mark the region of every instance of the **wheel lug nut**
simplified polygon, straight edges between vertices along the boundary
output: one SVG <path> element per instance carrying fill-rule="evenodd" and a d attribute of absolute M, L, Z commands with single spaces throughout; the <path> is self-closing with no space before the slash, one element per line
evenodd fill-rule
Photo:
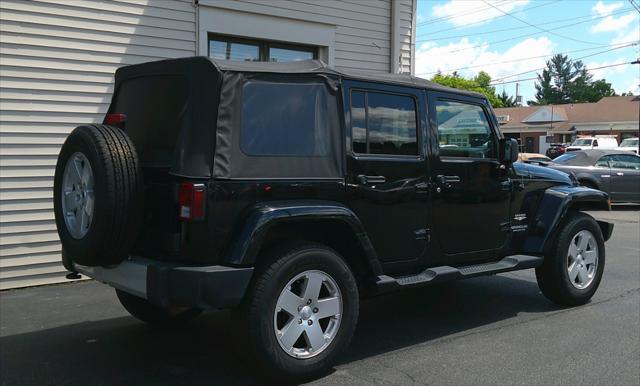
<path fill-rule="evenodd" d="M 312 320 L 308 320 L 308 322 L 307 322 L 310 327 L 313 323 L 313 321 Z"/>
<path fill-rule="evenodd" d="M 318 308 L 314 308 L 313 311 L 315 313 L 319 312 L 318 311 Z"/>
<path fill-rule="evenodd" d="M 308 299 L 307 302 L 308 305 L 312 303 L 312 300 L 310 299 Z"/>
<path fill-rule="evenodd" d="M 298 322 L 298 324 L 302 324 L 302 319 L 299 319 Z"/>

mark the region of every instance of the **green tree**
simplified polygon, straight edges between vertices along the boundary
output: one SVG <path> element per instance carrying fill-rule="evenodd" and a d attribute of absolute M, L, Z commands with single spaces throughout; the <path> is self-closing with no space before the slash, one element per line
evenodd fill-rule
<path fill-rule="evenodd" d="M 538 80 L 535 85 L 536 92 L 534 101 L 528 101 L 529 104 L 538 105 L 589 102 L 595 102 L 605 96 L 611 96 L 616 95 L 610 84 L 603 79 L 595 81 L 593 81 L 593 77 L 587 70 L 583 62 L 578 60 L 574 62 L 565 55 L 557 54 L 547 61 L 545 69 L 537 75 Z"/>
<path fill-rule="evenodd" d="M 501 94 L 498 95 L 498 97 L 501 101 L 503 107 L 515 107 L 518 105 L 517 104 L 514 97 L 510 96 L 503 90 Z"/>
<path fill-rule="evenodd" d="M 449 75 L 443 75 L 442 73 L 438 73 L 430 80 L 436 83 L 449 87 L 481 93 L 485 95 L 493 107 L 503 107 L 503 102 L 496 94 L 495 87 L 491 86 L 491 77 L 486 72 L 482 71 L 474 77 L 470 79 L 467 79 L 461 76 L 456 72 Z"/>

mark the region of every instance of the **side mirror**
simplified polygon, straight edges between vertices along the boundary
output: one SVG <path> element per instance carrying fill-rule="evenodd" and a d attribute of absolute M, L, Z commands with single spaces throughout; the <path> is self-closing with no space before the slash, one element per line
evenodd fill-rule
<path fill-rule="evenodd" d="M 518 143 L 516 139 L 508 138 L 504 138 L 500 140 L 500 160 L 502 163 L 509 164 L 513 163 L 517 161 L 519 152 L 518 149 Z"/>

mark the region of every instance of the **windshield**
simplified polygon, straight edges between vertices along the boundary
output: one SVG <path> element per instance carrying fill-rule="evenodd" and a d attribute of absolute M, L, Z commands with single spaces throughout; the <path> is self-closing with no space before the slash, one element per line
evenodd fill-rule
<path fill-rule="evenodd" d="M 563 164 L 576 157 L 576 154 L 568 153 L 566 153 L 554 159 L 553 162 L 561 164 Z"/>
<path fill-rule="evenodd" d="M 572 144 L 572 146 L 591 146 L 592 139 L 576 139 Z"/>
<path fill-rule="evenodd" d="M 630 139 L 626 139 L 621 142 L 620 147 L 638 147 L 639 139 L 635 138 L 634 139 L 628 138 Z"/>

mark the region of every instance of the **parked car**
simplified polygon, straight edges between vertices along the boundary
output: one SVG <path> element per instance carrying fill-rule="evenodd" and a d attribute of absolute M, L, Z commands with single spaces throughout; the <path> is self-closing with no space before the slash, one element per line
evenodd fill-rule
<path fill-rule="evenodd" d="M 329 369 L 350 340 L 356 327 L 360 298 L 396 290 L 534 267 L 542 294 L 560 305 L 586 304 L 599 286 L 605 263 L 605 244 L 614 226 L 580 211 L 585 208 L 609 209 L 607 193 L 578 186 L 569 174 L 531 164 L 517 163 L 517 141 L 504 139 L 490 104 L 482 94 L 452 89 L 410 76 L 337 72 L 318 61 L 284 63 L 224 62 L 198 57 L 124 66 L 116 71 L 113 97 L 103 124 L 79 125 L 67 138 L 58 157 L 54 185 L 55 218 L 63 249 L 63 264 L 74 278 L 79 272 L 114 287 L 121 303 L 134 316 L 148 323 L 173 325 L 187 321 L 206 308 L 235 310 L 240 335 L 248 341 L 237 346 L 275 376 L 299 380 L 319 376 Z"/>
<path fill-rule="evenodd" d="M 581 185 L 608 192 L 613 202 L 640 202 L 640 156 L 629 152 L 615 150 L 588 150 L 571 152 L 557 158 L 548 166 L 554 169 L 574 174 Z"/>
<path fill-rule="evenodd" d="M 545 163 L 548 162 L 552 162 L 552 160 L 548 157 L 544 155 L 536 153 L 519 153 L 518 156 L 518 162 L 541 162 Z"/>
<path fill-rule="evenodd" d="M 549 148 L 547 149 L 546 154 L 549 158 L 553 159 L 565 153 L 565 150 L 568 145 L 563 143 L 551 143 Z"/>
<path fill-rule="evenodd" d="M 595 149 L 595 148 L 602 149 L 614 149 L 618 147 L 618 143 L 615 137 L 601 136 L 595 136 L 597 137 L 580 138 L 576 139 L 572 144 L 565 149 L 565 152 L 568 152 L 580 150 Z"/>
<path fill-rule="evenodd" d="M 623 140 L 618 148 L 618 150 L 629 151 L 633 152 L 636 154 L 640 154 L 639 151 L 639 144 L 640 140 L 636 137 L 637 138 L 628 138 Z"/>

